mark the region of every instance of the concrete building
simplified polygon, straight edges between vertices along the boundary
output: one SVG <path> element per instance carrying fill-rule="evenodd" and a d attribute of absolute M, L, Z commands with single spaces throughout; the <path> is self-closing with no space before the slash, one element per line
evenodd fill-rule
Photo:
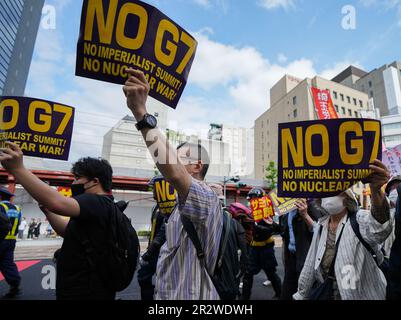
<path fill-rule="evenodd" d="M 270 109 L 263 113 L 255 122 L 255 179 L 264 179 L 265 175 L 265 169 L 270 161 L 277 163 L 278 155 L 278 123 L 312 120 L 318 119 L 315 113 L 311 89 L 312 86 L 321 89 L 326 89 L 330 91 L 336 110 L 340 118 L 351 118 L 360 117 L 360 110 L 369 110 L 369 98 L 367 94 L 356 90 L 336 82 L 330 81 L 317 76 L 312 79 L 307 78 L 303 80 L 292 76 L 286 75 L 273 86 L 271 90 L 271 94 Z M 357 187 L 362 189 L 362 183 Z"/>
<path fill-rule="evenodd" d="M 369 95 L 369 98 L 373 99 L 375 108 L 379 109 L 382 116 L 401 114 L 401 62 L 396 61 L 394 62 L 383 66 L 368 73 L 367 72 L 352 66 L 349 67 L 335 77 L 332 81 L 340 83 L 366 93 Z"/>
<path fill-rule="evenodd" d="M 382 130 L 384 145 L 385 143 L 386 148 L 390 149 L 396 146 L 401 144 L 401 114 L 397 114 L 399 115 L 394 115 L 386 116 L 381 118 L 383 132 Z"/>
<path fill-rule="evenodd" d="M 227 143 L 229 147 L 229 155 L 231 167 L 231 175 L 238 175 L 241 177 L 253 177 L 254 171 L 254 136 L 253 129 L 249 129 L 245 128 L 223 125 L 222 132 L 222 136 L 223 142 Z"/>
<path fill-rule="evenodd" d="M 103 141 L 102 157 L 108 160 L 113 167 L 124 168 L 132 168 L 150 171 L 150 177 L 155 170 L 155 164 L 146 146 L 141 133 L 135 127 L 136 121 L 133 116 L 127 116 L 122 119 L 105 134 Z M 158 120 L 158 125 L 161 130 L 165 131 L 167 124 L 167 120 L 168 108 L 154 100 L 150 100 L 148 104 L 148 113 L 155 115 Z"/>
<path fill-rule="evenodd" d="M 24 96 L 25 88 L 28 74 L 41 17 L 44 0 L 8 0 L 6 1 L 0 1 L 0 95 Z"/>

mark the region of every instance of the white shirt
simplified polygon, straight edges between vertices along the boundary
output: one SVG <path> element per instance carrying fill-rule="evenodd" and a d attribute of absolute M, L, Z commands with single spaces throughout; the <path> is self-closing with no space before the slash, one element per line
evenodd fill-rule
<path fill-rule="evenodd" d="M 25 220 L 22 220 L 18 228 L 19 231 L 24 231 L 26 227 L 27 224 Z"/>
<path fill-rule="evenodd" d="M 378 267 L 374 259 L 359 240 L 355 234 L 349 221 L 346 215 L 338 225 L 336 236 L 336 242 L 344 225 L 343 235 L 341 239 L 335 264 L 335 274 L 337 283 L 342 300 L 384 300 L 386 295 L 386 281 L 384 275 Z M 317 280 L 321 284 L 324 281 L 320 266 L 326 247 L 328 231 L 329 217 L 325 216 L 319 222 L 316 227 L 308 255 L 299 279 L 298 288 L 298 292 L 293 296 L 295 300 L 307 300 L 313 285 Z M 360 227 L 360 231 L 363 238 L 376 252 L 380 263 L 384 260 L 381 251 L 381 245 L 392 232 L 392 218 L 384 224 L 380 224 L 370 213 L 368 210 L 359 210 L 357 214 L 357 221 Z M 321 224 L 323 227 L 321 235 L 319 231 Z"/>

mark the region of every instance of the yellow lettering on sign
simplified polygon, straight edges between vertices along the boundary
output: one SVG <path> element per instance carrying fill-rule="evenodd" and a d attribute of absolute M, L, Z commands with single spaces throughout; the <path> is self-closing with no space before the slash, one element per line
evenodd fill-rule
<path fill-rule="evenodd" d="M 282 156 L 283 168 L 289 168 L 289 155 L 288 148 L 295 167 L 303 167 L 304 165 L 303 137 L 302 127 L 296 127 L 296 147 L 292 135 L 291 130 L 287 128 L 282 130 Z"/>
<path fill-rule="evenodd" d="M 186 33 L 184 31 L 181 35 L 181 41 L 187 45 L 189 49 L 178 67 L 176 71 L 178 74 L 182 74 L 183 71 L 192 57 L 195 51 L 196 47 L 196 41 Z"/>
<path fill-rule="evenodd" d="M 312 125 L 307 128 L 305 135 L 305 152 L 307 161 L 309 165 L 318 167 L 326 165 L 329 159 L 330 152 L 329 143 L 329 137 L 327 127 L 321 124 L 315 124 L 317 125 Z M 312 137 L 315 135 L 320 135 L 322 138 L 322 154 L 318 156 L 312 153 Z"/>
<path fill-rule="evenodd" d="M 103 1 L 93 0 L 89 0 L 87 9 L 85 26 L 84 37 L 85 41 L 92 41 L 93 33 L 94 20 L 96 15 L 97 28 L 99 33 L 99 42 L 106 44 L 111 44 L 114 26 L 117 9 L 118 1 L 120 0 L 109 0 L 109 6 L 107 16 L 107 18 L 105 17 L 103 5 Z"/>
<path fill-rule="evenodd" d="M 178 43 L 180 39 L 180 35 L 178 29 L 173 23 L 166 19 L 160 21 L 156 37 L 155 50 L 155 55 L 158 60 L 162 63 L 167 66 L 171 66 L 173 64 L 176 57 L 177 47 L 176 43 Z M 168 51 L 168 54 L 165 53 L 162 48 L 164 38 L 166 33 L 171 34 L 175 43 L 174 43 L 169 40 L 167 40 L 165 49 Z"/>
<path fill-rule="evenodd" d="M 67 126 L 70 121 L 73 114 L 73 109 L 69 107 L 57 104 L 55 104 L 54 107 L 54 111 L 57 112 L 65 114 L 56 132 L 54 132 L 58 135 L 63 135 L 64 132 Z"/>
<path fill-rule="evenodd" d="M 17 100 L 11 99 L 6 99 L 0 102 L 0 129 L 3 130 L 9 130 L 14 128 L 17 124 L 19 116 L 19 104 Z M 10 121 L 6 122 L 4 120 L 4 113 L 6 108 L 11 108 L 12 110 L 12 116 Z"/>
<path fill-rule="evenodd" d="M 376 121 L 365 121 L 364 124 L 364 131 L 371 131 L 375 133 L 374 145 L 373 146 L 371 155 L 370 159 L 370 163 L 374 161 L 375 160 L 377 156 L 379 151 L 380 137 L 380 132 L 381 128 L 380 126 L 380 122 Z"/>
<path fill-rule="evenodd" d="M 28 125 L 31 130 L 37 132 L 44 133 L 49 131 L 51 127 L 52 119 L 51 115 L 52 113 L 52 108 L 47 102 L 41 101 L 34 101 L 30 104 L 28 114 Z M 35 119 L 36 112 L 40 110 L 41 110 L 45 111 L 39 115 L 39 120 L 43 123 L 37 123 Z"/>
<path fill-rule="evenodd" d="M 363 159 L 364 150 L 363 143 L 363 134 L 361 126 L 358 122 L 352 121 L 342 123 L 339 129 L 339 146 L 340 156 L 343 163 L 349 165 L 356 165 L 360 163 Z M 351 139 L 350 144 L 351 148 L 356 151 L 354 154 L 349 154 L 347 151 L 347 146 L 346 135 L 351 132 L 354 132 L 357 137 L 361 137 L 358 139 Z"/>
<path fill-rule="evenodd" d="M 121 9 L 119 15 L 116 32 L 116 40 L 119 45 L 125 48 L 129 48 L 131 50 L 136 50 L 142 47 L 145 39 L 148 22 L 148 15 L 146 10 L 141 6 L 137 4 L 133 3 L 126 3 Z M 125 29 L 127 17 L 129 14 L 135 15 L 139 18 L 139 22 L 138 31 L 136 38 L 130 38 L 125 35 Z"/>

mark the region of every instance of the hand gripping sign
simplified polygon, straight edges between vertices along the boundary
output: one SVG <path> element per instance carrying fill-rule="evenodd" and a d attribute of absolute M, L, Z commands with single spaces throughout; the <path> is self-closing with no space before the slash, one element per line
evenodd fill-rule
<path fill-rule="evenodd" d="M 334 196 L 339 194 L 370 175 L 369 164 L 376 159 L 381 159 L 381 125 L 380 121 L 368 119 L 334 119 L 326 120 L 286 123 L 279 124 L 278 175 L 278 196 L 294 198 L 321 198 Z"/>
<path fill-rule="evenodd" d="M 154 184 L 153 186 L 154 190 L 154 194 L 156 198 L 158 205 L 160 213 L 165 214 L 163 215 L 169 216 L 172 212 L 176 205 L 176 199 L 177 201 L 176 193 L 175 189 L 162 177 L 154 180 Z"/>
<path fill-rule="evenodd" d="M 277 192 L 277 190 L 272 190 L 268 195 L 272 202 L 275 209 L 275 212 L 280 216 L 285 214 L 296 209 L 297 209 L 296 202 L 299 200 L 295 198 L 284 198 L 278 197 Z"/>
<path fill-rule="evenodd" d="M 25 155 L 35 157 L 62 160 L 68 160 L 69 153 L 73 128 L 74 115 L 75 111 L 73 107 L 53 102 L 37 99 L 21 97 L 12 97 L 0 96 L 0 140 L 3 148 L 5 141 L 10 141 L 18 144 Z"/>
<path fill-rule="evenodd" d="M 273 217 L 274 216 L 274 212 L 272 203 L 269 197 L 265 196 L 261 198 L 251 199 L 250 202 L 252 214 L 255 222 L 259 222 L 269 217 Z"/>
<path fill-rule="evenodd" d="M 117 84 L 124 84 L 127 79 L 126 69 L 131 68 L 143 71 L 150 85 L 150 96 L 175 109 L 185 87 L 195 54 L 197 46 L 196 40 L 183 29 L 157 9 L 141 1 L 129 0 L 84 0 L 82 12 L 80 32 L 77 49 L 76 75 Z"/>

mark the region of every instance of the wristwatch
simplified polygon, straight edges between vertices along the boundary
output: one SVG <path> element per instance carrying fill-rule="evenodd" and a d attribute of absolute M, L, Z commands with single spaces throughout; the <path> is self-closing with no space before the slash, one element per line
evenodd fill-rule
<path fill-rule="evenodd" d="M 143 119 L 136 124 L 136 128 L 140 131 L 145 128 L 149 128 L 151 129 L 156 128 L 157 124 L 157 119 L 153 115 L 146 113 L 148 114 L 145 114 Z"/>

